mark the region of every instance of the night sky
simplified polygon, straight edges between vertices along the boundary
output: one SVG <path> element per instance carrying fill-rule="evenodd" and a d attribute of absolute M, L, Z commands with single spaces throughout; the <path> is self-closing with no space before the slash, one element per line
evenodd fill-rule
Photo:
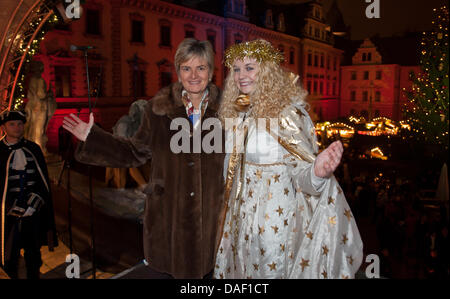
<path fill-rule="evenodd" d="M 378 33 L 381 37 L 401 34 L 407 31 L 422 31 L 431 29 L 432 12 L 432 8 L 438 8 L 447 4 L 447 0 L 380 0 L 380 19 L 368 19 L 365 14 L 366 7 L 371 5 L 364 0 L 337 0 L 337 3 L 343 15 L 346 25 L 351 25 L 351 39 L 356 40 L 360 40 Z M 286 3 L 300 3 L 309 1 L 307 0 L 277 0 L 273 2 Z M 322 0 L 325 12 L 326 13 L 334 0 Z"/>

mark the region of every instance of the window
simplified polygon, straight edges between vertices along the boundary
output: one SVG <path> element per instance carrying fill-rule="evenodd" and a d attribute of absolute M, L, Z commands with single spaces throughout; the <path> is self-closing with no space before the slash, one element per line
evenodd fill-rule
<path fill-rule="evenodd" d="M 367 56 L 367 61 L 371 61 L 372 59 L 372 53 L 368 53 Z"/>
<path fill-rule="evenodd" d="M 364 74 L 364 80 L 369 80 L 369 71 L 365 71 Z"/>
<path fill-rule="evenodd" d="M 337 69 L 337 59 L 335 56 L 333 63 L 334 63 L 333 68 L 334 71 L 338 70 Z"/>
<path fill-rule="evenodd" d="M 376 74 L 376 80 L 381 80 L 382 78 L 382 71 L 377 71 Z"/>
<path fill-rule="evenodd" d="M 235 34 L 235 44 L 239 44 L 243 42 L 243 36 L 239 34 Z"/>
<path fill-rule="evenodd" d="M 363 101 L 366 102 L 368 101 L 368 91 L 363 91 Z"/>
<path fill-rule="evenodd" d="M 169 21 L 165 20 L 160 20 L 160 44 L 158 45 L 165 47 L 171 47 L 171 24 Z"/>
<path fill-rule="evenodd" d="M 271 28 L 272 29 L 274 27 L 273 18 L 272 10 L 271 9 L 267 9 L 266 13 L 266 17 L 265 24 L 267 28 Z"/>
<path fill-rule="evenodd" d="M 312 66 L 312 53 L 308 53 L 308 57 L 307 64 L 308 66 Z"/>
<path fill-rule="evenodd" d="M 162 88 L 171 84 L 172 82 L 172 73 L 170 72 L 161 72 L 160 75 L 160 88 Z"/>
<path fill-rule="evenodd" d="M 314 80 L 313 89 L 313 93 L 316 94 L 317 93 L 318 85 L 317 83 L 319 82 L 315 81 Z"/>
<path fill-rule="evenodd" d="M 234 12 L 240 15 L 244 15 L 244 4 L 242 0 L 237 0 L 235 1 L 234 2 Z"/>
<path fill-rule="evenodd" d="M 320 67 L 323 68 L 324 68 L 324 55 L 322 54 L 320 58 Z"/>
<path fill-rule="evenodd" d="M 331 57 L 327 56 L 327 70 L 330 70 L 330 58 Z"/>
<path fill-rule="evenodd" d="M 72 96 L 71 89 L 71 70 L 70 66 L 55 66 L 54 72 L 55 78 L 55 96 L 58 97 L 70 97 Z"/>
<path fill-rule="evenodd" d="M 145 71 L 141 70 L 137 70 L 136 72 L 135 85 L 136 96 L 139 97 L 144 97 L 146 96 L 146 92 L 145 83 L 146 75 Z"/>
<path fill-rule="evenodd" d="M 311 88 L 312 82 L 311 81 L 307 81 L 307 89 L 309 94 L 311 94 Z"/>
<path fill-rule="evenodd" d="M 315 28 L 315 36 L 316 38 L 320 38 L 320 29 L 319 28 Z"/>
<path fill-rule="evenodd" d="M 352 71 L 351 74 L 351 80 L 357 80 L 357 72 L 356 71 Z"/>
<path fill-rule="evenodd" d="M 352 90 L 354 91 L 351 91 L 350 96 L 350 101 L 356 101 L 356 91 Z M 353 114 L 352 112 L 351 114 Z"/>
<path fill-rule="evenodd" d="M 332 95 L 336 95 L 336 82 L 333 82 L 332 87 Z"/>
<path fill-rule="evenodd" d="M 285 23 L 284 14 L 282 13 L 280 13 L 278 17 L 278 23 L 277 30 L 283 32 L 287 29 L 285 27 Z"/>
<path fill-rule="evenodd" d="M 96 35 L 100 35 L 101 34 L 100 27 L 100 11 L 97 9 L 87 9 L 86 12 L 86 34 Z"/>
<path fill-rule="evenodd" d="M 290 65 L 295 64 L 295 52 L 293 51 L 296 51 L 292 48 L 290 49 L 289 58 L 289 63 L 292 64 Z"/>
<path fill-rule="evenodd" d="M 318 56 L 316 53 L 314 56 L 314 66 L 317 67 L 318 67 Z"/>
<path fill-rule="evenodd" d="M 211 44 L 214 51 L 215 53 L 216 51 L 216 32 L 212 30 L 208 30 L 207 33 L 207 39 Z"/>
<path fill-rule="evenodd" d="M 319 90 L 321 95 L 323 95 L 323 88 L 324 86 L 322 80 L 319 85 Z"/>
<path fill-rule="evenodd" d="M 195 27 L 189 24 L 190 25 L 186 25 L 184 26 L 185 32 L 185 38 L 195 38 Z"/>
<path fill-rule="evenodd" d="M 312 26 L 309 26 L 309 36 L 312 36 Z"/>
<path fill-rule="evenodd" d="M 130 88 L 130 96 L 133 96 L 134 98 L 141 97 L 146 97 L 146 80 L 147 76 L 146 72 L 147 66 L 147 62 L 138 57 L 135 53 L 133 57 L 127 60 L 129 68 Z"/>
<path fill-rule="evenodd" d="M 327 82 L 326 89 L 326 95 L 330 95 L 330 84 L 331 83 Z"/>
<path fill-rule="evenodd" d="M 367 55 L 368 54 L 364 53 L 362 55 L 362 60 L 364 63 L 367 59 Z"/>
<path fill-rule="evenodd" d="M 380 91 L 376 91 L 375 94 L 375 100 L 376 102 L 380 102 L 381 100 L 381 92 Z"/>
<path fill-rule="evenodd" d="M 132 42 L 136 42 L 140 43 L 144 42 L 144 31 L 143 21 L 136 20 L 132 20 L 132 25 L 131 23 L 132 29 Z"/>

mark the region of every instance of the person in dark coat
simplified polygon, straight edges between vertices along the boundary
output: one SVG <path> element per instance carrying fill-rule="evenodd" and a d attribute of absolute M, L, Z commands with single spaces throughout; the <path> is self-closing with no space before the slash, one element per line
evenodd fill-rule
<path fill-rule="evenodd" d="M 211 152 L 205 150 L 204 144 L 214 132 L 215 126 L 210 127 L 207 123 L 214 122 L 219 107 L 220 91 L 211 81 L 214 69 L 214 53 L 209 42 L 186 38 L 178 47 L 175 57 L 175 66 L 179 81 L 160 90 L 146 105 L 141 126 L 132 138 L 123 138 L 104 131 L 94 124 L 94 119 L 92 113 L 88 124 L 74 115 L 65 118 L 63 122 L 64 127 L 82 141 L 76 152 L 76 160 L 96 166 L 127 168 L 137 167 L 152 159 L 150 180 L 144 192 L 147 196 L 145 208 L 143 237 L 145 262 L 148 268 L 154 271 L 147 277 L 155 277 L 154 272 L 160 273 L 160 277 L 189 278 L 202 278 L 211 276 L 214 265 L 215 254 L 219 239 L 218 230 L 224 205 L 223 194 L 224 187 L 223 176 L 224 153 L 222 128 L 215 132 L 222 137 L 214 142 L 218 149 Z M 201 144 L 196 143 L 196 132 L 195 128 L 201 128 Z"/>
<path fill-rule="evenodd" d="M 10 278 L 18 278 L 18 262 L 21 248 L 23 247 L 28 279 L 38 279 L 42 263 L 40 247 L 47 244 L 51 252 L 56 245 L 57 241 L 52 200 L 47 167 L 41 148 L 35 143 L 23 138 L 24 130 L 25 114 L 19 111 L 5 111 L 0 117 L 0 125 L 5 135 L 0 141 L 0 159 L 1 199 L 1 220 L 0 224 L 1 236 L 0 252 L 1 256 L 1 265 Z"/>

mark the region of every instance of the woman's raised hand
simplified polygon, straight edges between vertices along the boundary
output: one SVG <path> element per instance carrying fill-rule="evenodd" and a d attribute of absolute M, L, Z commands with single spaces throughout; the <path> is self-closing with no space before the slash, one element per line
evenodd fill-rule
<path fill-rule="evenodd" d="M 336 169 L 340 163 L 343 153 L 343 146 L 341 141 L 336 141 L 331 144 L 324 150 L 318 155 L 315 161 L 315 168 L 314 166 L 315 176 L 323 178 L 330 177 Z"/>
<path fill-rule="evenodd" d="M 63 119 L 63 128 L 67 130 L 80 140 L 82 141 L 86 141 L 86 139 L 94 123 L 94 120 L 93 113 L 90 113 L 89 119 L 89 123 L 84 122 L 75 115 L 71 114 Z"/>

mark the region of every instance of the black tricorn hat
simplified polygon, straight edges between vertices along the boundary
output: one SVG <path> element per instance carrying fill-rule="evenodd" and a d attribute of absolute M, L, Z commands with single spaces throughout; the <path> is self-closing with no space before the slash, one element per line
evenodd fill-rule
<path fill-rule="evenodd" d="M 9 121 L 16 120 L 22 120 L 24 124 L 25 122 L 26 124 L 26 113 L 21 111 L 4 111 L 4 112 L 0 114 L 0 125 L 2 125 L 7 122 Z"/>

